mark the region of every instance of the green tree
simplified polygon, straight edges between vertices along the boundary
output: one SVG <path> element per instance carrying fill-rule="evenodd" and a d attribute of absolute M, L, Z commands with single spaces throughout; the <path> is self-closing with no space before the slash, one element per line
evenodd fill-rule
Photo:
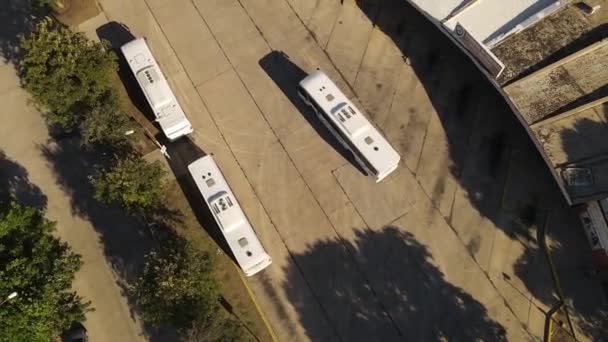
<path fill-rule="evenodd" d="M 61 9 L 65 8 L 65 0 L 33 0 L 33 4 L 35 8 L 44 9 L 51 9 L 55 10 L 57 9 L 61 10 Z"/>
<path fill-rule="evenodd" d="M 224 314 L 217 308 L 217 312 L 212 320 L 194 320 L 186 329 L 180 329 L 179 334 L 180 340 L 184 342 L 207 342 L 211 341 L 216 342 L 227 342 L 244 341 L 244 332 L 241 324 L 237 321 Z"/>
<path fill-rule="evenodd" d="M 51 234 L 55 228 L 55 223 L 47 220 L 41 211 L 12 203 L 10 207 L 0 214 L 0 295 L 4 297 L 15 290 L 19 296 L 0 306 L 0 341 L 49 341 L 56 337 L 74 321 L 84 321 L 88 303 L 83 303 L 81 298 L 70 289 L 74 276 L 82 264 L 80 256 L 72 252 L 69 247 Z"/>
<path fill-rule="evenodd" d="M 49 9 L 53 3 L 53 0 L 35 0 L 31 3 L 33 4 L 35 8 L 44 9 Z"/>
<path fill-rule="evenodd" d="M 160 162 L 148 163 L 144 160 L 134 155 L 130 155 L 123 158 L 118 159 L 114 165 L 104 173 L 91 181 L 95 189 L 95 198 L 103 203 L 109 205 L 114 203 L 118 204 L 130 214 L 139 215 L 146 215 L 161 207 L 165 186 L 164 177 L 166 172 L 162 168 Z"/>
<path fill-rule="evenodd" d="M 47 17 L 40 22 L 29 36 L 21 38 L 21 45 L 23 52 L 23 57 L 19 65 L 23 85 L 31 94 L 35 103 L 40 107 L 47 110 L 47 118 L 51 123 L 55 123 L 67 130 L 75 129 L 82 118 L 82 114 L 88 112 L 99 104 L 100 99 L 109 91 L 112 72 L 117 69 L 116 56 L 110 51 L 104 48 L 104 44 L 91 41 L 82 33 L 72 31 L 68 28 L 64 27 Z"/>
<path fill-rule="evenodd" d="M 199 250 L 189 243 L 177 238 L 177 241 L 163 243 L 164 248 L 159 252 L 152 252 L 147 255 L 145 265 L 132 290 L 138 301 L 143 320 L 155 327 L 163 326 L 170 326 L 178 329 L 181 340 L 189 342 L 210 341 L 236 341 L 241 340 L 243 333 L 240 323 L 230 318 L 219 304 L 219 285 L 214 276 L 214 261 L 211 255 Z"/>
<path fill-rule="evenodd" d="M 152 252 L 147 255 L 145 265 L 134 287 L 134 291 L 142 312 L 142 319 L 156 328 L 167 323 L 179 328 L 185 327 L 198 318 L 207 318 L 212 316 L 218 304 L 219 292 L 219 286 L 214 277 L 214 260 L 208 253 L 199 251 L 186 241 L 164 243 L 165 247 L 159 252 Z"/>
<path fill-rule="evenodd" d="M 118 97 L 113 92 L 109 92 L 105 98 L 101 100 L 99 105 L 86 114 L 81 126 L 82 144 L 88 147 L 101 146 L 122 150 L 127 149 L 129 145 L 126 133 L 127 131 L 135 129 L 135 125 L 133 125 L 126 114 L 121 111 Z"/>

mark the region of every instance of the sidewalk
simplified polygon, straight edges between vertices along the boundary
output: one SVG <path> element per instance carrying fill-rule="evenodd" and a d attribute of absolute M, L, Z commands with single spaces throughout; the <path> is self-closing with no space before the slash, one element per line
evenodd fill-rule
<path fill-rule="evenodd" d="M 96 208 L 99 214 L 108 218 L 103 227 L 98 220 L 94 223 L 90 212 L 79 212 L 76 208 L 74 202 L 84 200 L 74 197 L 74 189 L 65 184 L 65 174 L 58 173 L 57 166 L 49 157 L 62 154 L 60 145 L 50 141 L 44 119 L 41 114 L 28 103 L 27 94 L 19 85 L 19 81 L 11 64 L 0 63 L 0 100 L 5 109 L 0 127 L 0 148 L 6 153 L 7 157 L 17 162 L 29 172 L 29 181 L 38 186 L 47 197 L 47 217 L 57 222 L 57 236 L 70 245 L 74 251 L 82 256 L 84 263 L 82 268 L 77 274 L 73 286 L 77 293 L 84 297 L 84 301 L 91 301 L 95 311 L 87 313 L 87 320 L 84 324 L 87 329 L 91 341 L 99 342 L 130 341 L 145 341 L 144 332 L 138 318 L 129 310 L 128 300 L 119 284 L 120 276 L 115 273 L 108 263 L 113 252 L 103 243 L 104 235 L 100 230 L 111 230 L 117 234 L 126 233 L 120 244 L 124 244 L 123 248 L 136 248 L 129 239 L 129 231 L 133 231 L 133 222 L 122 218 L 112 211 Z M 72 162 L 79 155 L 75 154 L 70 156 L 63 155 L 59 162 L 64 164 L 61 168 L 74 167 L 73 174 L 78 172 L 77 163 Z"/>

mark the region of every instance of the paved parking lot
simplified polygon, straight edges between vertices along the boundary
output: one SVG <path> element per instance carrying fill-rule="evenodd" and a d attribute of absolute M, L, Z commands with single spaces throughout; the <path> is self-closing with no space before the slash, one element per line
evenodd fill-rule
<path fill-rule="evenodd" d="M 382 2 L 382 7 L 364 2 L 328 0 L 99 0 L 105 14 L 83 27 L 94 37 L 96 28 L 109 20 L 126 25 L 135 36 L 145 36 L 196 130 L 191 140 L 206 153 L 213 153 L 273 260 L 272 267 L 248 281 L 279 340 L 452 340 L 495 339 L 524 340 L 542 335 L 544 314 L 552 302 L 552 290 L 543 258 L 535 241 L 536 227 L 551 213 L 555 226 L 573 223 L 542 163 L 507 106 L 475 68 L 434 27 L 400 0 Z M 345 152 L 296 97 L 295 86 L 305 73 L 321 68 L 372 118 L 402 156 L 402 166 L 379 185 L 362 175 Z M 582 232 L 570 229 L 559 236 L 584 249 Z"/>
<path fill-rule="evenodd" d="M 434 27 L 401 0 L 385 0 L 380 7 L 364 1 L 307 0 L 100 0 L 104 13 L 78 27 L 94 38 L 101 33 L 96 29 L 110 21 L 128 26 L 134 35 L 146 37 L 196 131 L 191 140 L 206 153 L 213 153 L 273 260 L 272 266 L 248 282 L 280 341 L 327 340 L 524 340 L 542 335 L 544 313 L 555 300 L 545 261 L 536 241 L 537 227 L 550 222 L 549 241 L 562 276 L 577 329 L 589 337 L 596 333 L 602 311 L 597 309 L 597 284 L 583 277 L 588 248 L 574 216 L 567 210 L 546 169 L 508 107 L 465 57 Z M 142 237 L 123 233 L 134 223 L 94 204 L 77 172 L 82 162 L 62 146 L 48 145 L 46 129 L 38 112 L 29 105 L 10 64 L 0 65 L 0 94 L 14 122 L 18 117 L 34 138 L 25 142 L 19 132 L 6 125 L 1 144 L 10 159 L 18 160 L 47 198 L 49 216 L 59 221 L 59 234 L 85 257 L 85 265 L 75 288 L 97 308 L 86 323 L 91 335 L 103 340 L 138 340 L 143 332 L 103 255 L 121 250 L 136 260 L 141 254 L 128 247 Z M 372 119 L 402 156 L 402 166 L 379 185 L 362 175 L 351 158 L 295 95 L 295 85 L 305 74 L 317 68 L 324 70 Z M 115 257 L 108 261 L 117 266 L 125 260 Z"/>
<path fill-rule="evenodd" d="M 131 1 L 101 0 L 107 19 L 125 24 L 137 36 L 145 36 L 195 127 L 194 142 L 207 153 L 214 153 L 274 263 L 272 267 L 249 281 L 279 340 L 364 340 L 505 338 L 523 341 L 530 336 L 523 325 L 542 326 L 542 317 L 517 317 L 480 263 L 474 259 L 450 223 L 455 206 L 465 207 L 468 195 L 461 190 L 451 171 L 452 147 L 446 139 L 445 122 L 435 112 L 436 103 L 431 102 L 413 67 L 406 65 L 392 39 L 373 24 L 363 10 L 352 1 L 319 1 L 314 8 L 309 1 L 163 0 Z M 403 156 L 404 164 L 392 175 L 378 185 L 361 174 L 343 151 L 295 97 L 295 86 L 303 74 L 318 67 L 327 72 L 348 95 L 358 100 Z M 487 245 L 479 241 L 478 254 Z M 494 229 L 487 234 L 504 234 Z"/>

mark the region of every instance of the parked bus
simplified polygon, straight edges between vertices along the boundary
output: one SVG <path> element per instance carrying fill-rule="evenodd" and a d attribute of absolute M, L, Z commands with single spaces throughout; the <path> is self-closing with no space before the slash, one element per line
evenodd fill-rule
<path fill-rule="evenodd" d="M 603 270 L 608 270 L 608 198 L 603 198 L 605 199 L 591 201 L 576 207 L 585 232 L 592 249 L 592 260 L 596 267 Z"/>
<path fill-rule="evenodd" d="M 269 266 L 272 262 L 271 258 L 263 248 L 247 218 L 217 165 L 211 156 L 207 155 L 188 165 L 188 169 L 228 244 L 238 263 L 246 276 L 252 276 Z"/>
<path fill-rule="evenodd" d="M 172 141 L 193 132 L 191 124 L 185 115 L 163 74 L 153 56 L 144 38 L 139 38 L 121 46 L 121 50 L 146 98 L 148 103 L 154 112 L 155 118 L 167 138 Z"/>
<path fill-rule="evenodd" d="M 379 132 L 323 72 L 315 71 L 307 76 L 299 83 L 298 94 L 308 106 L 312 107 L 320 119 L 343 145 L 352 152 L 356 160 L 367 173 L 375 177 L 376 182 L 380 182 L 398 167 L 400 156 Z"/>

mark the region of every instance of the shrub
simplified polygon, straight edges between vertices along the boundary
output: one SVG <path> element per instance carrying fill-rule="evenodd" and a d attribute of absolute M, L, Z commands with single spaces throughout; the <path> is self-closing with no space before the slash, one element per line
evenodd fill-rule
<path fill-rule="evenodd" d="M 181 241 L 166 247 L 159 252 L 151 252 L 146 257 L 146 262 L 142 272 L 134 288 L 142 313 L 142 319 L 156 328 L 167 322 L 178 328 L 186 327 L 197 318 L 201 317 L 206 319 L 212 316 L 218 306 L 219 286 L 213 276 L 213 268 L 214 262 L 210 254 L 198 250 L 188 243 Z"/>
<path fill-rule="evenodd" d="M 114 149 L 125 150 L 128 146 L 128 140 L 126 134 L 127 131 L 135 129 L 135 125 L 130 121 L 128 116 L 121 111 L 118 97 L 111 91 L 100 103 L 99 105 L 86 114 L 81 125 L 82 144 L 88 147 L 109 147 Z"/>
<path fill-rule="evenodd" d="M 23 50 L 23 57 L 19 65 L 23 85 L 31 94 L 35 104 L 47 111 L 47 117 L 50 123 L 57 124 L 68 131 L 76 128 L 82 118 L 82 114 L 97 106 L 110 89 L 110 80 L 112 73 L 117 69 L 116 56 L 110 51 L 105 49 L 103 44 L 91 41 L 82 33 L 72 31 L 68 28 L 61 26 L 51 19 L 47 17 L 40 22 L 29 36 L 21 38 L 21 46 Z"/>
<path fill-rule="evenodd" d="M 72 252 L 69 246 L 52 235 L 56 223 L 47 220 L 40 210 L 13 204 L 0 215 L 0 294 L 4 295 L 16 291 L 18 296 L 0 306 L 0 341 L 51 341 L 75 321 L 83 321 L 88 306 L 71 288 L 75 273 L 79 270 L 82 264 L 80 256 Z"/>
<path fill-rule="evenodd" d="M 50 9 L 53 4 L 54 0 L 33 0 L 32 5 L 33 3 L 34 8 L 39 9 Z"/>
<path fill-rule="evenodd" d="M 226 316 L 226 314 L 221 314 L 219 308 L 215 311 L 218 311 L 212 320 L 194 320 L 188 328 L 180 329 L 179 334 L 180 340 L 184 342 L 206 342 L 210 341 L 217 342 L 231 342 L 244 341 L 244 333 L 242 325 L 237 321 Z"/>
<path fill-rule="evenodd" d="M 118 159 L 112 167 L 104 173 L 92 180 L 92 183 L 95 189 L 95 198 L 101 202 L 109 205 L 115 203 L 119 204 L 128 214 L 142 215 L 146 215 L 161 207 L 163 195 L 165 187 L 164 180 L 165 172 L 162 168 L 160 162 L 148 163 L 144 160 L 134 155 L 130 155 L 123 158 Z"/>
<path fill-rule="evenodd" d="M 163 248 L 158 252 L 152 252 L 147 255 L 145 265 L 135 284 L 131 290 L 138 299 L 138 303 L 141 310 L 143 320 L 155 327 L 166 326 L 176 328 L 179 333 L 180 340 L 187 342 L 218 341 L 232 342 L 242 340 L 243 330 L 240 323 L 229 317 L 228 313 L 222 309 L 219 303 L 219 284 L 214 276 L 214 260 L 210 254 L 199 250 L 191 244 L 180 238 L 163 241 Z"/>

